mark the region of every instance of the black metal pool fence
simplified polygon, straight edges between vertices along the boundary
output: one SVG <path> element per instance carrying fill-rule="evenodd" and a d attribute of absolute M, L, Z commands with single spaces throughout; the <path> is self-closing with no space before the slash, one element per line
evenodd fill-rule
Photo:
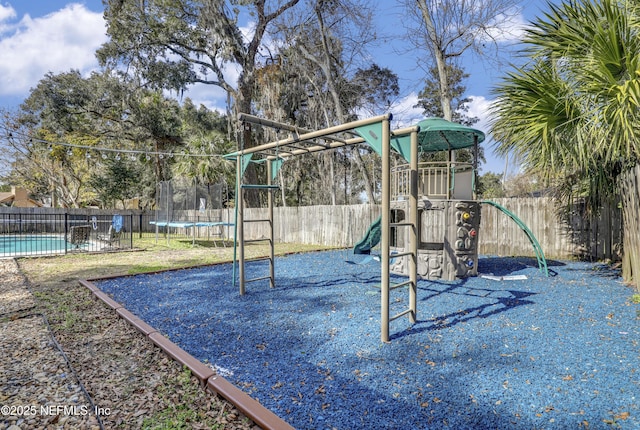
<path fill-rule="evenodd" d="M 131 249 L 140 246 L 140 240 L 152 240 L 158 243 L 166 243 L 173 239 L 191 242 L 213 241 L 216 246 L 232 235 L 232 230 L 227 221 L 222 222 L 222 214 L 219 210 L 203 213 L 196 211 L 186 211 L 175 213 L 176 219 L 170 223 L 158 221 L 158 214 L 154 211 L 77 209 L 27 208 L 0 208 L 0 258 L 7 257 L 35 256 L 87 252 L 107 252 Z M 226 221 L 232 212 L 227 210 L 224 216 Z"/>
<path fill-rule="evenodd" d="M 122 215 L 116 214 L 105 215 L 99 214 L 45 213 L 33 211 L 29 212 L 0 212 L 0 257 L 29 256 L 64 254 L 71 252 L 98 252 L 132 248 L 133 214 Z M 113 227 L 115 222 L 119 228 Z"/>

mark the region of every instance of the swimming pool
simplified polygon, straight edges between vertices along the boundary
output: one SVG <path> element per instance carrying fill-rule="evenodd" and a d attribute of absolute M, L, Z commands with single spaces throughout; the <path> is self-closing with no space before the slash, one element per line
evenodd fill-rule
<path fill-rule="evenodd" d="M 34 255 L 43 255 L 63 253 L 68 249 L 76 248 L 75 246 L 67 243 L 64 237 L 60 235 L 2 235 L 0 238 L 0 257 Z"/>

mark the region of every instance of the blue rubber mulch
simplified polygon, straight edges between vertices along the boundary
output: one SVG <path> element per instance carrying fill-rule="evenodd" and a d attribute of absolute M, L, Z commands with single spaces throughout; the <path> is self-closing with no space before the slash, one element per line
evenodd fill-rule
<path fill-rule="evenodd" d="M 479 273 L 497 275 L 526 275 L 527 280 L 494 280 L 478 277 L 450 282 L 419 281 L 417 324 L 410 326 L 406 316 L 391 323 L 392 342 L 383 345 L 380 340 L 379 262 L 372 260 L 364 264 L 349 264 L 347 250 L 283 256 L 276 261 L 277 288 L 270 289 L 266 280 L 247 285 L 247 295 L 240 296 L 232 284 L 232 267 L 228 264 L 149 275 L 140 275 L 96 282 L 99 287 L 195 357 L 212 365 L 224 376 L 298 429 L 565 429 L 640 428 L 640 305 L 631 303 L 632 289 L 622 284 L 618 273 L 602 265 L 578 262 L 550 262 L 551 278 L 540 273 L 533 258 L 480 258 Z M 392 291 L 392 315 L 407 306 L 407 290 Z M 266 275 L 267 267 L 264 262 L 248 263 L 248 278 Z"/>

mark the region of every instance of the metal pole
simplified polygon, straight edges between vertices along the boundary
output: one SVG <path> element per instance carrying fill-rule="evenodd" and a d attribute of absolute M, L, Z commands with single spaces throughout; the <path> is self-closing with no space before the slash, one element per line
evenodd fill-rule
<path fill-rule="evenodd" d="M 239 121 L 243 121 L 261 125 L 277 129 L 289 131 L 297 134 L 304 133 L 311 133 L 314 131 L 308 129 L 302 128 L 292 125 L 267 119 L 244 113 L 240 113 L 238 117 L 239 117 Z M 335 136 L 328 136 L 330 139 L 341 142 L 346 143 L 346 140 Z"/>
<path fill-rule="evenodd" d="M 64 228 L 65 248 L 65 255 L 68 251 L 69 234 L 68 223 L 68 215 L 66 211 L 64 214 Z M 20 218 L 20 232 L 22 235 L 22 221 Z"/>
<path fill-rule="evenodd" d="M 195 246 L 196 230 L 198 227 L 195 225 L 198 223 L 199 219 L 198 211 L 199 209 L 197 193 L 198 194 L 197 180 L 198 179 L 194 178 L 193 183 L 193 193 L 194 191 L 193 200 L 193 211 L 195 219 L 194 226 L 193 224 L 192 239 L 192 246 Z"/>
<path fill-rule="evenodd" d="M 417 269 L 418 247 L 419 238 L 418 237 L 418 178 L 418 131 L 412 131 L 411 136 L 410 165 L 411 174 L 410 195 L 410 211 L 411 233 L 409 237 L 410 242 L 409 244 L 412 254 L 409 263 L 409 269 L 410 277 L 409 306 L 410 310 L 409 317 L 410 323 L 415 324 L 417 316 Z"/>
<path fill-rule="evenodd" d="M 476 185 L 478 166 L 478 136 L 474 134 L 473 157 L 473 161 L 472 184 L 472 196 L 475 201 L 477 198 L 477 194 L 476 190 L 477 184 Z"/>
<path fill-rule="evenodd" d="M 134 248 L 133 247 L 133 213 L 130 213 L 129 216 L 130 222 L 129 226 L 130 236 L 130 249 Z"/>
<path fill-rule="evenodd" d="M 243 163 L 242 156 L 238 154 L 237 161 L 237 187 L 236 200 L 237 214 L 236 218 L 237 240 L 239 243 L 238 268 L 239 280 L 239 291 L 240 295 L 245 295 L 245 267 L 244 244 L 244 231 L 243 198 L 242 177 Z"/>
<path fill-rule="evenodd" d="M 354 138 L 350 138 L 343 141 L 331 142 L 325 145 L 319 145 L 311 146 L 301 149 L 288 150 L 286 153 L 281 150 L 280 155 L 270 155 L 265 158 L 269 160 L 272 160 L 280 158 L 284 159 L 299 155 L 347 146 L 354 145 L 367 142 L 363 137 L 355 137 Z M 403 136 L 410 133 L 415 126 L 395 130 L 391 132 L 391 136 Z"/>
<path fill-rule="evenodd" d="M 279 146 L 291 144 L 297 142 L 309 140 L 316 138 L 323 137 L 336 133 L 347 131 L 357 127 L 373 124 L 386 121 L 388 127 L 391 114 L 386 114 L 384 115 L 351 122 L 336 126 L 331 127 L 321 130 L 303 134 L 299 136 L 256 146 L 238 151 L 243 154 L 253 153 L 275 148 Z M 322 146 L 323 150 L 346 145 L 340 141 L 336 146 L 332 145 Z M 239 114 L 239 120 L 242 121 L 247 119 L 243 114 Z M 360 138 L 355 138 L 359 142 L 363 140 Z"/>
<path fill-rule="evenodd" d="M 381 224 L 382 229 L 381 236 L 381 342 L 389 342 L 389 320 L 390 260 L 390 129 L 389 118 L 382 120 L 382 203 Z"/>
<path fill-rule="evenodd" d="M 170 242 L 170 231 L 169 222 L 172 221 L 173 215 L 173 188 L 170 181 L 166 181 L 166 192 L 165 196 L 166 200 L 166 206 L 167 210 L 166 215 L 166 223 L 165 230 L 166 234 L 167 246 L 169 246 Z M 171 202 L 171 209 L 169 209 L 169 202 Z"/>
<path fill-rule="evenodd" d="M 269 228 L 270 230 L 270 257 L 269 261 L 270 267 L 270 287 L 275 289 L 275 268 L 274 235 L 274 205 L 273 190 L 269 188 L 267 189 L 268 197 Z M 271 161 L 267 161 L 267 185 L 271 186 L 273 181 L 272 177 L 273 167 Z"/>

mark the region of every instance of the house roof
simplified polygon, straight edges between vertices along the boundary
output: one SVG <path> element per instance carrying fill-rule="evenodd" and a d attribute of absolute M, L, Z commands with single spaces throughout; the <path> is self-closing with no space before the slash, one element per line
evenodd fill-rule
<path fill-rule="evenodd" d="M 5 203 L 12 202 L 15 196 L 14 195 L 12 192 L 0 192 L 0 203 Z"/>
<path fill-rule="evenodd" d="M 17 207 L 42 207 L 42 204 L 28 197 L 27 191 L 25 189 L 16 187 L 12 187 L 12 192 L 0 192 L 0 205 L 12 206 Z"/>

